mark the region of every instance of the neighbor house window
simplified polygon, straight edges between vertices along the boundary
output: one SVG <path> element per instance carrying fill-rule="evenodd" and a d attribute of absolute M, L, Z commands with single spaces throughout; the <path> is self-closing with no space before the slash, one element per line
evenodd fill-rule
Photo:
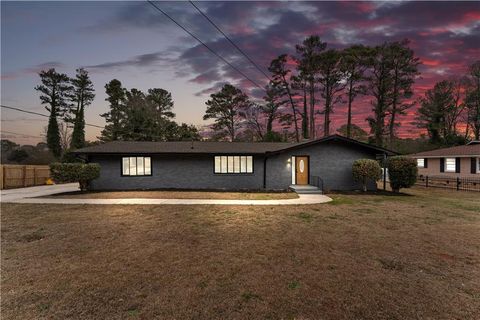
<path fill-rule="evenodd" d="M 122 175 L 127 176 L 140 176 L 151 175 L 151 157 L 122 157 Z"/>
<path fill-rule="evenodd" d="M 448 172 L 455 172 L 456 170 L 456 159 L 454 158 L 446 158 L 445 161 L 445 171 Z"/>
<path fill-rule="evenodd" d="M 423 159 L 417 159 L 417 167 L 422 168 L 426 167 L 425 166 L 425 162 L 424 160 L 426 159 L 421 158 Z"/>
<path fill-rule="evenodd" d="M 214 156 L 214 173 L 223 174 L 238 173 L 236 174 L 249 173 L 253 173 L 253 156 Z"/>

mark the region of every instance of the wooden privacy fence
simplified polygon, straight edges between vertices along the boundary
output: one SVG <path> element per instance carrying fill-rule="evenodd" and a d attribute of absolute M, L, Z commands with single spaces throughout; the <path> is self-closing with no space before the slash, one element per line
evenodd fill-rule
<path fill-rule="evenodd" d="M 46 180 L 50 177 L 50 171 L 49 166 L 45 165 L 0 165 L 0 189 L 16 188 L 32 186 L 38 185 L 42 185 L 46 184 Z"/>

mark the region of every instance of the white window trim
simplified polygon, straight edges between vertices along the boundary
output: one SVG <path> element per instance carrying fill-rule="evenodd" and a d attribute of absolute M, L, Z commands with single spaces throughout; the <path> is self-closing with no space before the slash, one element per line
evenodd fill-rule
<path fill-rule="evenodd" d="M 147 156 L 131 156 L 127 157 L 122 157 L 121 164 L 121 176 L 127 177 L 148 176 L 152 176 L 152 164 L 151 157 Z M 135 160 L 135 174 L 131 174 L 130 159 L 132 158 L 136 159 Z M 138 174 L 139 170 L 138 169 L 140 161 L 137 160 L 142 159 L 143 174 Z M 148 163 L 149 170 L 148 172 L 146 163 L 147 164 Z M 125 160 L 129 160 L 126 163 Z M 127 166 L 127 168 L 124 167 Z"/>
<path fill-rule="evenodd" d="M 456 158 L 445 158 L 444 163 L 444 171 L 447 172 L 456 172 Z M 448 169 L 448 163 L 447 165 L 448 160 L 453 160 L 453 171 L 452 169 Z"/>
<path fill-rule="evenodd" d="M 223 175 L 239 175 L 254 174 L 254 159 L 253 155 L 223 155 L 221 156 L 213 156 L 214 168 L 214 174 Z M 219 168 L 214 164 L 218 163 L 218 158 L 221 159 Z M 221 165 L 225 162 L 225 166 Z"/>
<path fill-rule="evenodd" d="M 480 157 L 478 157 L 476 162 L 477 166 L 477 172 L 476 170 L 477 174 L 480 174 Z"/>

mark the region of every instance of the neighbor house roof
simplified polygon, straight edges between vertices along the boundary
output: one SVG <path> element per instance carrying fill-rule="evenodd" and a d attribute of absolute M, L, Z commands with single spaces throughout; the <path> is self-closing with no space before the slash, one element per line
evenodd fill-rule
<path fill-rule="evenodd" d="M 480 157 L 480 144 L 468 144 L 470 145 L 465 145 L 446 148 L 439 149 L 428 151 L 418 153 L 410 155 L 411 157 L 418 158 L 425 158 L 446 157 L 450 156 L 455 157 Z"/>
<path fill-rule="evenodd" d="M 259 154 L 276 153 L 292 149 L 329 141 L 343 141 L 376 151 L 380 153 L 395 154 L 394 152 L 375 146 L 337 135 L 331 136 L 315 140 L 296 143 L 274 142 L 227 142 L 193 141 L 159 142 L 133 141 L 116 141 L 75 150 L 75 154 Z"/>

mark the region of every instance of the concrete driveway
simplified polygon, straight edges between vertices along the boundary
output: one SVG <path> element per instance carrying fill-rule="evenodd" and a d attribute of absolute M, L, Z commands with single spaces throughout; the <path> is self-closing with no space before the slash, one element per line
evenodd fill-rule
<path fill-rule="evenodd" d="M 333 200 L 327 196 L 318 194 L 299 194 L 299 198 L 295 199 L 269 200 L 234 200 L 212 199 L 151 199 L 139 198 L 117 199 L 87 199 L 73 198 L 69 199 L 65 198 L 38 198 L 38 197 L 51 195 L 68 192 L 79 191 L 79 186 L 77 182 L 70 184 L 65 184 L 45 186 L 40 186 L 23 188 L 6 190 L 1 190 L 1 197 L 0 202 L 5 203 L 55 204 L 131 204 L 154 205 L 164 204 L 173 205 L 302 205 L 326 203 Z"/>

